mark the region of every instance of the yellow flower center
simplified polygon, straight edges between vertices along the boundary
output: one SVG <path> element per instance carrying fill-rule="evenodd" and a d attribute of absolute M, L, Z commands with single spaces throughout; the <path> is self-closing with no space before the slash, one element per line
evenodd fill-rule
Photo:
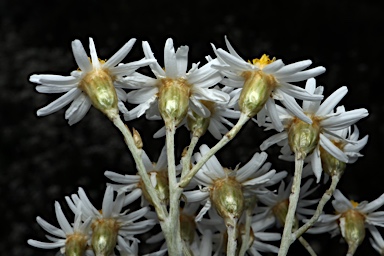
<path fill-rule="evenodd" d="M 352 200 L 350 200 L 351 203 L 354 209 L 355 208 L 359 205 L 359 203 Z"/>
<path fill-rule="evenodd" d="M 268 55 L 265 54 L 264 53 L 260 59 L 256 58 L 252 60 L 252 64 L 256 66 L 261 69 L 263 69 L 265 66 L 270 64 L 276 60 L 276 59 L 274 56 L 271 60 Z M 250 61 L 247 62 L 251 63 Z"/>

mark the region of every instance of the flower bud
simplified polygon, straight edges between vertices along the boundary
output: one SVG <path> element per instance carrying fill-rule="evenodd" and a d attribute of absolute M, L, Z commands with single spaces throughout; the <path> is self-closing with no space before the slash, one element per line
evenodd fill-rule
<path fill-rule="evenodd" d="M 219 215 L 227 222 L 228 219 L 236 218 L 237 220 L 242 215 L 244 208 L 244 198 L 241 184 L 232 177 L 227 177 L 227 178 L 215 181 L 215 182 L 210 194 L 210 198 Z"/>
<path fill-rule="evenodd" d="M 239 99 L 239 105 L 241 112 L 251 117 L 255 116 L 264 106 L 267 101 L 270 97 L 273 90 L 276 86 L 276 81 L 274 77 L 266 74 L 259 70 L 260 71 L 245 71 L 242 75 L 245 79 L 243 87 Z"/>
<path fill-rule="evenodd" d="M 320 154 L 323 171 L 329 175 L 332 176 L 338 175 L 340 177 L 343 173 L 346 168 L 346 163 L 339 160 L 333 156 L 321 147 L 320 148 Z"/>
<path fill-rule="evenodd" d="M 92 240 L 92 247 L 94 252 L 96 256 L 108 256 L 112 254 L 116 245 L 117 239 L 118 231 L 120 227 L 115 219 L 107 219 L 103 218 L 105 219 L 101 219 L 95 220 L 92 224 L 92 228 L 93 232 L 91 242 Z"/>
<path fill-rule="evenodd" d="M 185 117 L 187 113 L 189 105 L 190 90 L 190 86 L 185 79 L 180 78 L 176 79 L 165 78 L 161 80 L 161 84 L 159 87 L 158 97 L 159 95 L 158 104 L 160 113 L 166 125 L 167 126 L 172 125 L 177 126 Z"/>
<path fill-rule="evenodd" d="M 102 69 L 95 69 L 90 72 L 83 78 L 79 84 L 79 88 L 88 95 L 91 101 L 93 106 L 105 114 L 111 119 L 118 114 L 118 110 L 117 106 L 118 100 L 117 94 L 115 88 L 113 84 L 113 80 L 109 73 Z"/>
<path fill-rule="evenodd" d="M 312 153 L 318 144 L 319 140 L 320 128 L 317 122 L 313 122 L 311 125 L 299 119 L 295 119 L 289 128 L 288 133 L 288 142 L 291 149 L 294 153 L 299 155 L 299 158 L 305 158 L 308 154 Z"/>
<path fill-rule="evenodd" d="M 154 187 L 160 200 L 163 204 L 168 205 L 169 201 L 169 188 L 168 177 L 167 172 L 163 171 L 158 171 L 156 172 L 151 172 L 150 175 L 155 175 L 156 180 L 156 184 Z M 145 199 L 153 205 L 153 202 L 142 181 L 141 180 L 139 185 L 142 190 L 143 195 Z"/>
<path fill-rule="evenodd" d="M 83 256 L 85 253 L 87 247 L 87 243 L 88 237 L 85 235 L 81 233 L 75 233 L 68 236 L 67 237 L 65 245 L 65 255 L 68 256 Z"/>
<path fill-rule="evenodd" d="M 192 116 L 188 115 L 187 118 L 187 122 L 188 128 L 191 132 L 193 136 L 198 137 L 199 137 L 203 136 L 208 128 L 210 122 L 210 118 L 205 118 L 198 115 L 194 112 L 192 112 Z"/>
<path fill-rule="evenodd" d="M 342 235 L 348 244 L 350 253 L 351 252 L 355 252 L 357 248 L 363 241 L 365 237 L 365 217 L 359 212 L 352 209 L 342 214 L 342 216 L 340 219 L 340 227 Z"/>
<path fill-rule="evenodd" d="M 189 244 L 189 245 L 193 243 L 195 237 L 196 227 L 195 217 L 193 216 L 188 215 L 184 214 L 181 210 L 180 217 L 180 224 L 181 238 Z"/>
<path fill-rule="evenodd" d="M 143 142 L 139 133 L 134 127 L 133 130 L 133 138 L 135 145 L 138 149 L 142 149 L 143 145 Z"/>

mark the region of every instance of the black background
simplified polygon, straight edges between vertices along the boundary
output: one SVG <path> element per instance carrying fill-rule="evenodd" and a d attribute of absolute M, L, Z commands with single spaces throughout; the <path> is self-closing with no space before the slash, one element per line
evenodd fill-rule
<path fill-rule="evenodd" d="M 325 86 L 325 97 L 341 86 L 347 86 L 350 90 L 341 103 L 349 110 L 363 107 L 368 109 L 370 116 L 357 123 L 362 135 L 369 134 L 369 142 L 362 152 L 365 156 L 352 165 L 348 166 L 339 187 L 344 194 L 357 201 L 377 199 L 384 191 L 383 186 L 382 156 L 383 150 L 383 101 L 381 92 L 383 63 L 383 9 L 374 1 L 239 1 L 227 2 L 191 1 L 187 3 L 164 1 L 10 1 L 1 0 L 0 5 L 0 185 L 1 200 L 0 255 L 54 255 L 55 251 L 35 249 L 26 244 L 28 238 L 44 241 L 44 231 L 36 224 L 35 217 L 40 216 L 56 226 L 53 203 L 56 199 L 64 205 L 64 197 L 77 191 L 79 185 L 84 188 L 95 205 L 100 206 L 107 179 L 103 176 L 105 169 L 122 173 L 135 172 L 132 160 L 118 131 L 102 114 L 92 109 L 80 123 L 70 127 L 64 118 L 65 108 L 54 114 L 41 118 L 36 116 L 36 111 L 59 96 L 38 94 L 27 78 L 32 74 L 58 74 L 65 75 L 77 68 L 70 46 L 72 40 L 80 39 L 88 50 L 88 38 L 93 36 L 100 59 L 108 58 L 133 36 L 138 40 L 125 62 L 142 59 L 141 40 L 148 40 L 159 62 L 163 63 L 163 49 L 166 38 L 172 37 L 176 46 L 189 45 L 189 61 L 205 63 L 204 56 L 213 54 L 209 43 L 225 48 L 224 35 L 228 36 L 233 45 L 246 60 L 259 57 L 264 53 L 283 59 L 286 64 L 305 59 L 311 59 L 314 66 L 325 66 L 327 72 L 317 78 L 318 84 Z M 234 168 L 237 163 L 246 163 L 254 153 L 259 151 L 258 145 L 273 132 L 265 133 L 254 124 L 249 122 L 236 140 L 230 143 L 217 155 L 223 165 Z M 138 120 L 128 123 L 143 135 L 144 147 L 151 159 L 156 161 L 164 139 L 152 139 L 151 135 L 162 126 L 161 122 Z M 317 237 L 306 235 L 320 255 L 346 255 L 346 244 L 327 235 Z M 288 169 L 293 165 L 274 159 L 279 149 L 274 147 L 269 150 L 269 160 L 277 170 Z M 183 150 L 188 133 L 181 128 L 177 135 L 177 155 Z M 368 241 L 368 236 L 355 255 L 368 255 L 375 254 Z M 293 245 L 290 256 L 305 253 L 300 246 Z M 215 141 L 208 134 L 204 140 L 211 147 Z"/>

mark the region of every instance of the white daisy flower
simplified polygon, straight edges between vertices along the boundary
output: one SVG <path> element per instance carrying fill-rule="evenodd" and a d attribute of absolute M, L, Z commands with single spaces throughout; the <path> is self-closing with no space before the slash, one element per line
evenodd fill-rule
<path fill-rule="evenodd" d="M 165 204 L 167 204 L 169 199 L 168 176 L 167 167 L 167 156 L 166 147 L 164 146 L 156 163 L 151 161 L 145 151 L 142 151 L 142 158 L 144 166 L 150 178 L 151 182 L 153 186 L 157 191 L 161 201 Z M 150 196 L 146 190 L 140 175 L 124 175 L 109 171 L 105 171 L 104 175 L 111 180 L 121 184 L 107 184 L 112 187 L 117 191 L 130 191 L 132 195 L 135 194 L 136 196 L 135 200 L 140 196 L 142 196 L 142 207 L 145 202 L 151 202 Z M 124 202 L 124 206 L 131 202 L 131 198 L 125 198 L 129 201 Z"/>
<path fill-rule="evenodd" d="M 39 248 L 46 249 L 53 249 L 60 248 L 60 253 L 65 254 L 65 253 L 69 254 L 72 252 L 76 251 L 85 253 L 88 245 L 90 226 L 92 218 L 84 218 L 81 211 L 81 204 L 74 210 L 75 214 L 75 220 L 73 225 L 70 224 L 65 216 L 59 203 L 56 200 L 55 205 L 55 209 L 56 215 L 60 228 L 55 227 L 44 220 L 40 217 L 37 217 L 36 219 L 39 225 L 46 231 L 51 235 L 45 236 L 52 242 L 42 242 L 30 239 L 27 241 L 29 245 Z M 91 253 L 87 251 L 87 255 L 91 255 Z M 86 219 L 83 223 L 82 219 Z"/>
<path fill-rule="evenodd" d="M 234 106 L 238 101 L 241 111 L 251 117 L 258 113 L 263 108 L 265 104 L 270 115 L 274 115 L 276 111 L 274 102 L 274 98 L 281 100 L 285 95 L 289 95 L 298 99 L 307 100 L 321 100 L 323 95 L 314 95 L 303 89 L 297 86 L 292 85 L 291 82 L 299 82 L 319 75 L 325 72 L 325 67 L 318 67 L 302 71 L 313 63 L 309 60 L 301 61 L 289 65 L 285 65 L 282 60 L 273 58 L 272 60 L 265 54 L 259 59 L 254 59 L 252 64 L 246 61 L 239 56 L 229 42 L 225 36 L 225 40 L 228 52 L 220 48 L 218 49 L 212 44 L 213 49 L 221 65 L 214 64 L 213 67 L 219 69 L 226 78 L 221 83 L 229 87 L 240 88 L 234 91 L 234 96 L 229 104 Z M 311 122 L 307 118 L 303 121 Z"/>
<path fill-rule="evenodd" d="M 258 195 L 258 200 L 266 206 L 260 206 L 258 205 L 255 209 L 258 215 L 254 218 L 262 219 L 267 216 L 271 216 L 275 218 L 275 222 L 276 226 L 280 227 L 284 226 L 286 215 L 288 210 L 289 202 L 289 198 L 291 191 L 292 183 L 292 179 L 286 188 L 283 181 L 276 192 L 268 191 L 268 193 Z M 319 199 L 304 199 L 313 193 L 318 187 L 310 188 L 313 181 L 314 180 L 310 179 L 303 184 L 300 190 L 299 200 L 296 211 L 296 218 L 300 221 L 314 214 L 315 210 L 307 208 L 317 203 L 318 203 Z"/>
<path fill-rule="evenodd" d="M 116 53 L 107 61 L 100 60 L 97 55 L 93 39 L 89 37 L 90 59 L 87 55 L 82 44 L 79 40 L 73 40 L 72 45 L 73 54 L 80 70 L 73 71 L 70 76 L 50 75 L 33 75 L 29 78 L 31 82 L 39 84 L 35 89 L 41 93 L 66 93 L 46 106 L 37 111 L 37 116 L 44 116 L 55 112 L 72 102 L 70 106 L 65 113 L 65 117 L 70 125 L 77 123 L 84 117 L 92 105 L 107 115 L 113 115 L 117 113 L 117 106 L 119 102 L 126 100 L 126 93 L 121 89 L 117 87 L 115 89 L 114 83 L 119 80 L 124 76 L 132 75 L 139 67 L 145 66 L 154 61 L 145 59 L 125 64 L 119 64 L 130 51 L 136 39 L 131 39 Z"/>
<path fill-rule="evenodd" d="M 368 225 L 368 228 L 372 236 L 373 237 L 369 239 L 372 246 L 380 255 L 383 255 L 384 253 L 384 241 L 379 231 L 376 227 L 372 225 Z"/>
<path fill-rule="evenodd" d="M 137 118 L 146 113 L 149 119 L 156 119 L 161 116 L 167 122 L 168 119 L 172 120 L 177 125 L 183 120 L 187 113 L 190 108 L 200 116 L 207 117 L 210 115 L 210 110 L 200 101 L 203 100 L 221 103 L 225 103 L 229 101 L 229 95 L 217 89 L 208 89 L 221 81 L 222 77 L 220 73 L 215 69 L 211 68 L 212 63 L 217 63 L 216 59 L 211 61 L 199 68 L 199 63 L 193 64 L 191 69 L 187 73 L 188 59 L 188 46 L 180 46 L 175 53 L 173 41 L 170 37 L 166 42 L 164 50 L 164 58 L 165 70 L 156 62 L 149 65 L 156 78 L 149 77 L 136 73 L 136 75 L 125 79 L 125 88 L 130 89 L 138 89 L 127 94 L 128 102 L 139 105 L 130 111 L 127 111 L 124 115 L 126 120 Z M 143 50 L 145 55 L 148 60 L 155 60 L 154 56 L 148 42 L 143 41 Z"/>
<path fill-rule="evenodd" d="M 333 236 L 337 235 L 341 232 L 342 236 L 347 242 L 351 250 L 354 251 L 361 243 L 365 237 L 365 228 L 369 225 L 379 226 L 384 227 L 384 211 L 377 211 L 384 203 L 384 194 L 370 203 L 366 201 L 358 203 L 348 200 L 340 191 L 336 189 L 333 196 L 336 199 L 331 202 L 336 212 L 334 215 L 330 214 L 324 214 L 320 215 L 319 220 L 306 232 L 312 234 L 316 234 L 329 232 Z"/>
<path fill-rule="evenodd" d="M 256 153 L 249 162 L 239 169 L 232 170 L 222 167 L 216 157 L 212 156 L 195 175 L 194 179 L 199 186 L 204 186 L 198 190 L 183 192 L 188 202 L 205 202 L 205 204 L 196 218 L 198 222 L 202 217 L 210 208 L 212 202 L 215 208 L 223 218 L 227 218 L 229 214 L 239 218 L 243 212 L 244 206 L 244 193 L 257 193 L 259 189 L 267 185 L 271 185 L 267 183 L 273 181 L 276 171 L 274 170 L 269 170 L 270 165 L 267 163 L 268 170 L 263 165 L 268 155 L 263 151 L 262 153 Z M 196 162 L 211 149 L 207 146 L 203 144 L 200 148 L 200 152 L 194 155 Z M 230 205 L 231 209 L 227 209 L 226 205 Z M 283 177 L 279 175 L 282 179 Z"/>
<path fill-rule="evenodd" d="M 136 211 L 126 214 L 127 211 L 121 212 L 124 204 L 124 200 L 126 196 L 123 192 L 118 193 L 114 201 L 114 192 L 112 187 L 107 186 L 104 196 L 101 211 L 97 210 L 92 204 L 81 187 L 79 189 L 78 194 L 73 194 L 70 198 L 66 196 L 66 200 L 72 211 L 78 208 L 78 204 L 82 205 L 81 210 L 83 218 L 92 218 L 92 248 L 96 254 L 102 251 L 109 255 L 114 249 L 116 245 L 118 235 L 127 238 L 132 238 L 136 235 L 146 232 L 151 229 L 156 224 L 156 220 L 144 220 L 137 222 L 133 222 L 141 218 L 149 211 L 149 207 L 144 207 Z"/>
<path fill-rule="evenodd" d="M 368 115 L 368 111 L 363 108 L 349 111 L 345 111 L 344 107 L 338 107 L 335 112 L 333 111 L 336 106 L 347 93 L 348 89 L 344 86 L 337 90 L 321 103 L 318 101 L 303 101 L 302 108 L 298 105 L 293 97 L 285 95 L 282 103 L 286 106 L 290 106 L 289 110 L 276 105 L 278 115 L 267 118 L 266 121 L 273 122 L 263 124 L 269 129 L 275 127 L 276 121 L 272 120 L 280 120 L 285 130 L 272 136 L 263 142 L 260 146 L 260 150 L 265 150 L 276 143 L 282 146 L 281 153 L 286 156 L 291 155 L 294 150 L 291 148 L 296 146 L 289 142 L 291 137 L 300 132 L 296 128 L 303 124 L 304 117 L 312 120 L 311 125 L 304 126 L 313 130 L 312 135 L 315 138 L 311 138 L 315 144 L 313 150 L 308 157 L 318 181 L 320 180 L 322 171 L 321 158 L 321 148 L 334 157 L 344 163 L 353 162 L 359 155 L 356 153 L 366 144 L 367 138 L 366 137 L 357 142 L 358 130 L 355 130 L 355 133 L 350 135 L 347 140 L 344 137 L 350 126 Z M 306 91 L 320 96 L 323 92 L 323 86 L 316 87 L 316 83 L 315 79 L 309 79 L 306 84 Z M 338 141 L 336 146 L 332 141 L 336 140 Z M 293 158 L 291 156 L 287 158 L 283 156 L 283 159 Z M 348 142 L 352 145 L 347 146 Z"/>

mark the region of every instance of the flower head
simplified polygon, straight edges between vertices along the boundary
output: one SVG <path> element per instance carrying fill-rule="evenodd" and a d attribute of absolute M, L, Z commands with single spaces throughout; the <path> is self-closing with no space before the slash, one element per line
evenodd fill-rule
<path fill-rule="evenodd" d="M 354 251 L 361 243 L 365 237 L 365 229 L 367 225 L 371 225 L 384 227 L 384 212 L 375 210 L 379 209 L 384 203 L 384 193 L 378 198 L 371 202 L 364 201 L 359 203 L 348 200 L 339 190 L 335 190 L 332 204 L 336 212 L 334 215 L 328 214 L 322 214 L 317 222 L 306 232 L 313 234 L 317 234 L 326 232 L 330 232 L 333 236 L 341 233 L 343 237 L 349 245 L 350 249 Z"/>
<path fill-rule="evenodd" d="M 275 170 L 270 170 L 270 163 L 264 163 L 268 155 L 263 152 L 261 153 L 256 153 L 249 162 L 239 169 L 232 170 L 222 167 L 216 157 L 212 156 L 201 169 L 197 173 L 194 178 L 197 184 L 204 187 L 197 190 L 184 192 L 188 202 L 205 202 L 204 206 L 196 218 L 198 221 L 209 210 L 212 203 L 221 217 L 225 219 L 232 215 L 237 218 L 241 217 L 243 211 L 245 206 L 245 197 L 251 194 L 257 194 L 262 187 L 274 184 L 282 179 L 285 175 L 278 175 Z M 200 158 L 209 151 L 209 147 L 203 144 L 200 148 L 200 153 L 195 154 L 195 161 L 199 161 Z"/>
<path fill-rule="evenodd" d="M 88 248 L 88 240 L 90 239 L 89 232 L 92 218 L 85 218 L 85 221 L 83 222 L 84 217 L 81 211 L 81 203 L 75 210 L 75 220 L 73 225 L 70 224 L 65 216 L 59 203 L 55 201 L 55 208 L 56 216 L 60 226 L 60 229 L 50 224 L 44 220 L 40 217 L 37 217 L 37 221 L 40 226 L 50 234 L 46 237 L 52 242 L 40 242 L 35 240 L 29 239 L 28 244 L 32 246 L 45 249 L 49 249 L 60 248 L 60 253 L 68 255 L 83 255 Z"/>
<path fill-rule="evenodd" d="M 97 210 L 92 204 L 86 195 L 83 189 L 79 187 L 78 195 L 74 194 L 70 197 L 72 198 L 66 197 L 67 202 L 72 211 L 77 208 L 80 203 L 82 205 L 81 210 L 84 218 L 91 218 L 92 222 L 91 226 L 92 230 L 91 244 L 93 249 L 96 254 L 109 255 L 113 252 L 117 242 L 118 234 L 124 238 L 131 238 L 135 235 L 143 233 L 151 229 L 156 222 L 153 220 L 145 220 L 137 222 L 133 222 L 141 218 L 149 211 L 149 207 L 144 207 L 139 210 L 126 214 L 127 211 L 121 212 L 122 211 L 125 195 L 123 192 L 118 193 L 114 201 L 114 192 L 112 187 L 107 186 L 104 196 L 101 211 Z"/>
<path fill-rule="evenodd" d="M 233 98 L 230 103 L 233 107 L 238 102 L 241 111 L 251 117 L 255 115 L 267 105 L 269 112 L 275 112 L 275 106 L 273 98 L 282 99 L 284 95 L 290 95 L 296 98 L 306 100 L 322 100 L 322 95 L 314 95 L 297 86 L 290 84 L 292 82 L 302 81 L 321 74 L 325 72 L 325 67 L 318 67 L 303 71 L 306 68 L 313 63 L 309 60 L 301 61 L 289 65 L 285 65 L 282 60 L 273 58 L 271 59 L 265 54 L 259 59 L 254 59 L 252 63 L 246 61 L 239 56 L 226 38 L 224 39 L 229 52 L 219 48 L 217 50 L 213 44 L 212 46 L 220 63 L 219 65 L 215 64 L 213 67 L 219 69 L 226 78 L 221 83 L 228 86 L 242 89 L 236 91 Z"/>
<path fill-rule="evenodd" d="M 160 199 L 164 204 L 167 204 L 169 199 L 168 177 L 167 174 L 167 160 L 166 147 L 164 146 L 156 163 L 152 163 L 145 151 L 142 151 L 142 160 L 148 174 L 149 174 L 152 184 L 157 192 Z M 105 171 L 104 175 L 113 181 L 120 183 L 121 184 L 108 184 L 111 186 L 117 191 L 132 191 L 131 195 L 132 194 L 142 195 L 146 201 L 152 203 L 152 201 L 141 179 L 140 175 L 124 175 L 109 171 Z M 131 197 L 127 197 L 125 204 L 131 201 Z M 144 201 L 142 199 L 142 204 Z"/>
<path fill-rule="evenodd" d="M 302 108 L 298 105 L 294 98 L 288 95 L 284 96 L 283 104 L 291 107 L 287 109 L 277 106 L 277 116 L 270 116 L 266 119 L 258 120 L 258 123 L 265 125 L 268 129 L 275 128 L 276 123 L 281 123 L 284 128 L 284 131 L 272 136 L 263 142 L 260 146 L 261 150 L 265 150 L 272 145 L 276 143 L 283 146 L 281 152 L 284 160 L 294 152 L 302 150 L 308 156 L 318 182 L 322 172 L 321 157 L 321 148 L 335 158 L 347 164 L 351 156 L 351 161 L 355 161 L 359 155 L 358 151 L 366 144 L 367 136 L 358 142 L 358 130 L 348 137 L 352 140 L 345 139 L 350 129 L 349 127 L 364 117 L 368 116 L 368 111 L 364 108 L 347 111 L 341 106 L 337 108 L 335 113 L 334 109 L 348 91 L 346 87 L 341 87 L 333 93 L 325 100 L 321 103 L 320 101 L 303 101 Z M 309 79 L 306 84 L 306 90 L 317 95 L 323 94 L 323 86 L 316 87 L 316 83 L 314 79 Z M 304 119 L 311 119 L 310 124 L 303 121 Z M 270 122 L 265 124 L 265 120 Z"/>
<path fill-rule="evenodd" d="M 217 61 L 215 60 L 210 61 L 199 69 L 199 63 L 193 64 L 191 69 L 187 72 L 189 46 L 181 46 L 175 52 L 173 41 L 170 37 L 166 42 L 164 49 L 164 69 L 156 62 L 149 65 L 156 78 L 147 77 L 141 74 L 125 79 L 127 89 L 138 89 L 127 94 L 128 102 L 139 105 L 130 111 L 125 113 L 125 119 L 130 120 L 139 117 L 145 113 L 149 119 L 156 119 L 161 116 L 166 123 L 172 122 L 176 127 L 184 118 L 190 108 L 200 116 L 207 117 L 210 115 L 210 110 L 199 100 L 213 101 L 211 102 L 225 103 L 229 101 L 229 97 L 226 93 L 216 89 L 208 89 L 221 81 L 222 77 L 220 73 L 210 66 Z M 145 56 L 149 60 L 154 60 L 154 56 L 148 42 L 143 42 L 143 48 Z"/>
<path fill-rule="evenodd" d="M 70 106 L 65 113 L 65 117 L 68 121 L 70 125 L 77 123 L 84 117 L 92 105 L 111 118 L 118 113 L 118 102 L 126 101 L 126 95 L 124 91 L 116 86 L 116 81 L 120 80 L 123 76 L 128 76 L 134 73 L 137 68 L 148 65 L 154 60 L 142 60 L 126 64 L 122 64 L 118 65 L 130 51 L 136 39 L 132 39 L 128 42 L 116 53 L 107 61 L 100 60 L 97 55 L 93 39 L 89 37 L 90 59 L 87 55 L 82 44 L 79 40 L 73 40 L 72 45 L 73 55 L 80 70 L 73 71 L 70 76 L 50 75 L 32 75 L 29 81 L 39 84 L 36 88 L 37 91 L 43 93 L 61 93 L 65 92 L 65 94 L 46 106 L 37 111 L 37 116 L 44 116 L 50 114 L 59 110 L 71 102 Z"/>

